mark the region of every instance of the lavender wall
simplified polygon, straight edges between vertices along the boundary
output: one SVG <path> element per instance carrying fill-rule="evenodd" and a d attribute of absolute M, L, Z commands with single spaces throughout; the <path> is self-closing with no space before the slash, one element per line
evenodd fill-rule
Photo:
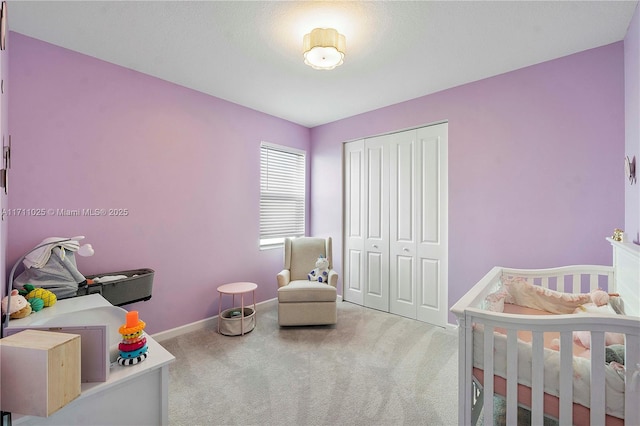
<path fill-rule="evenodd" d="M 263 140 L 311 150 L 311 235 L 333 235 L 336 267 L 341 271 L 341 144 L 345 141 L 445 119 L 449 121 L 450 161 L 450 279 L 449 300 L 452 304 L 495 264 L 517 267 L 542 267 L 573 263 L 611 263 L 610 249 L 603 239 L 624 222 L 624 190 L 620 182 L 620 161 L 624 152 L 623 42 L 617 43 L 459 87 L 312 129 L 306 128 L 12 32 L 10 55 L 10 123 L 14 146 L 10 208 L 128 208 L 128 217 L 12 217 L 9 226 L 9 263 L 47 236 L 85 234 L 96 249 L 96 257 L 79 259 L 80 269 L 86 274 L 145 267 L 157 270 L 152 301 L 128 306 L 139 311 L 152 333 L 199 320 L 217 314 L 217 285 L 238 279 L 258 282 L 258 300 L 275 297 L 273 277 L 281 267 L 281 250 L 258 250 L 258 145 Z"/>
<path fill-rule="evenodd" d="M 636 159 L 637 168 L 640 169 L 640 6 L 637 6 L 624 42 L 625 86 L 625 155 Z M 625 180 L 625 231 L 629 239 L 640 245 L 640 183 L 631 185 Z M 636 171 L 637 175 L 640 175 L 640 171 Z"/>
<path fill-rule="evenodd" d="M 620 177 L 624 146 L 623 43 L 619 42 L 433 94 L 312 129 L 312 233 L 334 236 L 336 265 L 341 269 L 342 246 L 340 197 L 341 191 L 341 142 L 443 120 L 449 121 L 449 305 L 453 303 L 495 265 L 523 268 L 549 267 L 577 263 L 612 264 L 611 248 L 604 239 L 624 223 L 624 192 Z"/>
<path fill-rule="evenodd" d="M 10 122 L 13 144 L 12 190 L 9 202 L 11 208 L 71 209 L 127 208 L 126 217 L 65 217 L 49 214 L 44 217 L 11 217 L 9 231 L 9 260 L 11 264 L 22 254 L 46 237 L 84 235 L 97 251 L 93 258 L 78 258 L 79 268 L 85 274 L 109 272 L 146 267 L 156 269 L 153 299 L 126 307 L 139 310 L 151 333 L 168 329 L 216 315 L 218 310 L 217 286 L 230 281 L 246 280 L 258 283 L 257 300 L 275 298 L 275 276 L 282 266 L 282 250 L 259 251 L 259 145 L 262 140 L 309 150 L 309 129 L 139 73 L 60 48 L 16 33 L 11 33 L 10 76 L 12 89 Z"/>

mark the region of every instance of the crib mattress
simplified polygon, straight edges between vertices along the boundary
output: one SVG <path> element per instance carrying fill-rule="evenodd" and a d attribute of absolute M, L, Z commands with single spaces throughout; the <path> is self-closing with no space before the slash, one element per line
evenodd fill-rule
<path fill-rule="evenodd" d="M 573 371 L 573 402 L 589 408 L 590 394 L 590 355 L 588 350 L 574 344 Z M 560 365 L 560 355 L 559 351 L 552 349 L 552 341 L 559 337 L 559 333 L 546 333 L 544 335 L 544 393 L 555 397 L 559 397 Z M 606 404 L 606 413 L 617 418 L 624 418 L 624 378 L 612 367 L 606 364 L 605 368 Z M 531 364 L 532 360 L 531 341 L 531 333 L 527 331 L 518 331 L 518 383 L 525 387 L 531 387 Z M 503 380 L 506 388 L 506 357 L 507 351 L 506 330 L 494 328 L 494 374 Z M 474 328 L 473 345 L 473 357 L 474 375 L 482 382 L 483 377 L 480 373 L 484 368 L 484 344 L 482 328 Z M 553 315 L 552 313 L 512 304 L 505 303 L 503 313 L 534 315 Z M 548 403 L 545 397 L 545 408 Z M 501 389 L 497 385 L 496 392 Z"/>

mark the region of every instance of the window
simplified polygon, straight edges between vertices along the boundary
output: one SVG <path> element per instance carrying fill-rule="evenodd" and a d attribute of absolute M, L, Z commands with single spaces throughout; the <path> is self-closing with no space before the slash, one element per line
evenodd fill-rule
<path fill-rule="evenodd" d="M 281 244 L 285 237 L 291 237 L 304 236 L 305 230 L 305 151 L 287 147 L 262 142 L 260 148 L 260 247 L 263 248 Z"/>

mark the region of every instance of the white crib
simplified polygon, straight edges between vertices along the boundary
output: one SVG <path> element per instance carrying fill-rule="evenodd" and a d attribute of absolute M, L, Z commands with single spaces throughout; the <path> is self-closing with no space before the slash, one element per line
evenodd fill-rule
<path fill-rule="evenodd" d="M 536 270 L 521 270 L 495 267 L 452 307 L 451 311 L 457 316 L 459 328 L 459 425 L 476 424 L 481 411 L 486 425 L 494 424 L 494 394 L 498 388 L 498 393 L 506 399 L 506 424 L 517 425 L 517 406 L 522 405 L 531 410 L 531 424 L 542 425 L 544 416 L 557 419 L 561 425 L 581 424 L 602 425 L 640 425 L 640 246 L 608 240 L 614 249 L 614 267 L 585 265 Z M 582 293 L 600 288 L 611 293 L 619 293 L 624 305 L 625 315 L 608 316 L 599 314 L 563 315 L 521 315 L 483 310 L 486 297 L 500 288 L 503 277 L 523 277 L 529 283 L 561 292 Z M 606 404 L 610 402 L 604 386 L 609 386 L 610 371 L 605 372 L 605 331 L 625 334 L 625 370 L 618 378 L 621 386 L 619 406 L 623 405 L 622 412 L 612 416 Z M 589 373 L 588 408 L 574 401 L 574 378 L 573 331 L 591 331 L 591 347 L 590 360 L 587 364 Z M 549 353 L 558 361 L 556 375 L 557 389 L 552 396 L 546 389 L 545 376 L 545 359 L 549 360 Z M 560 345 L 559 354 L 544 347 L 544 332 L 558 333 Z M 528 347 L 531 365 L 528 380 L 523 380 L 522 369 L 527 367 L 517 363 L 522 357 L 523 347 Z M 517 338 L 520 331 L 531 332 L 531 343 L 524 344 Z M 500 339 L 503 352 L 496 364 L 494 356 Z M 474 368 L 474 360 L 482 359 L 481 369 Z M 525 401 L 517 399 L 519 395 L 525 395 Z M 506 335 L 494 333 L 498 328 Z"/>

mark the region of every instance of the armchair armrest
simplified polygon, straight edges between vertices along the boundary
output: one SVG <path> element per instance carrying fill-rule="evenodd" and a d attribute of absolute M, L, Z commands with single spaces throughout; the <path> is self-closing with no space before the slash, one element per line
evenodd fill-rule
<path fill-rule="evenodd" d="M 291 281 L 290 278 L 290 270 L 286 269 L 284 269 L 279 273 L 277 275 L 278 288 L 285 286 Z"/>
<path fill-rule="evenodd" d="M 338 273 L 332 269 L 330 270 L 329 271 L 328 284 L 336 288 L 337 288 L 338 277 Z"/>

